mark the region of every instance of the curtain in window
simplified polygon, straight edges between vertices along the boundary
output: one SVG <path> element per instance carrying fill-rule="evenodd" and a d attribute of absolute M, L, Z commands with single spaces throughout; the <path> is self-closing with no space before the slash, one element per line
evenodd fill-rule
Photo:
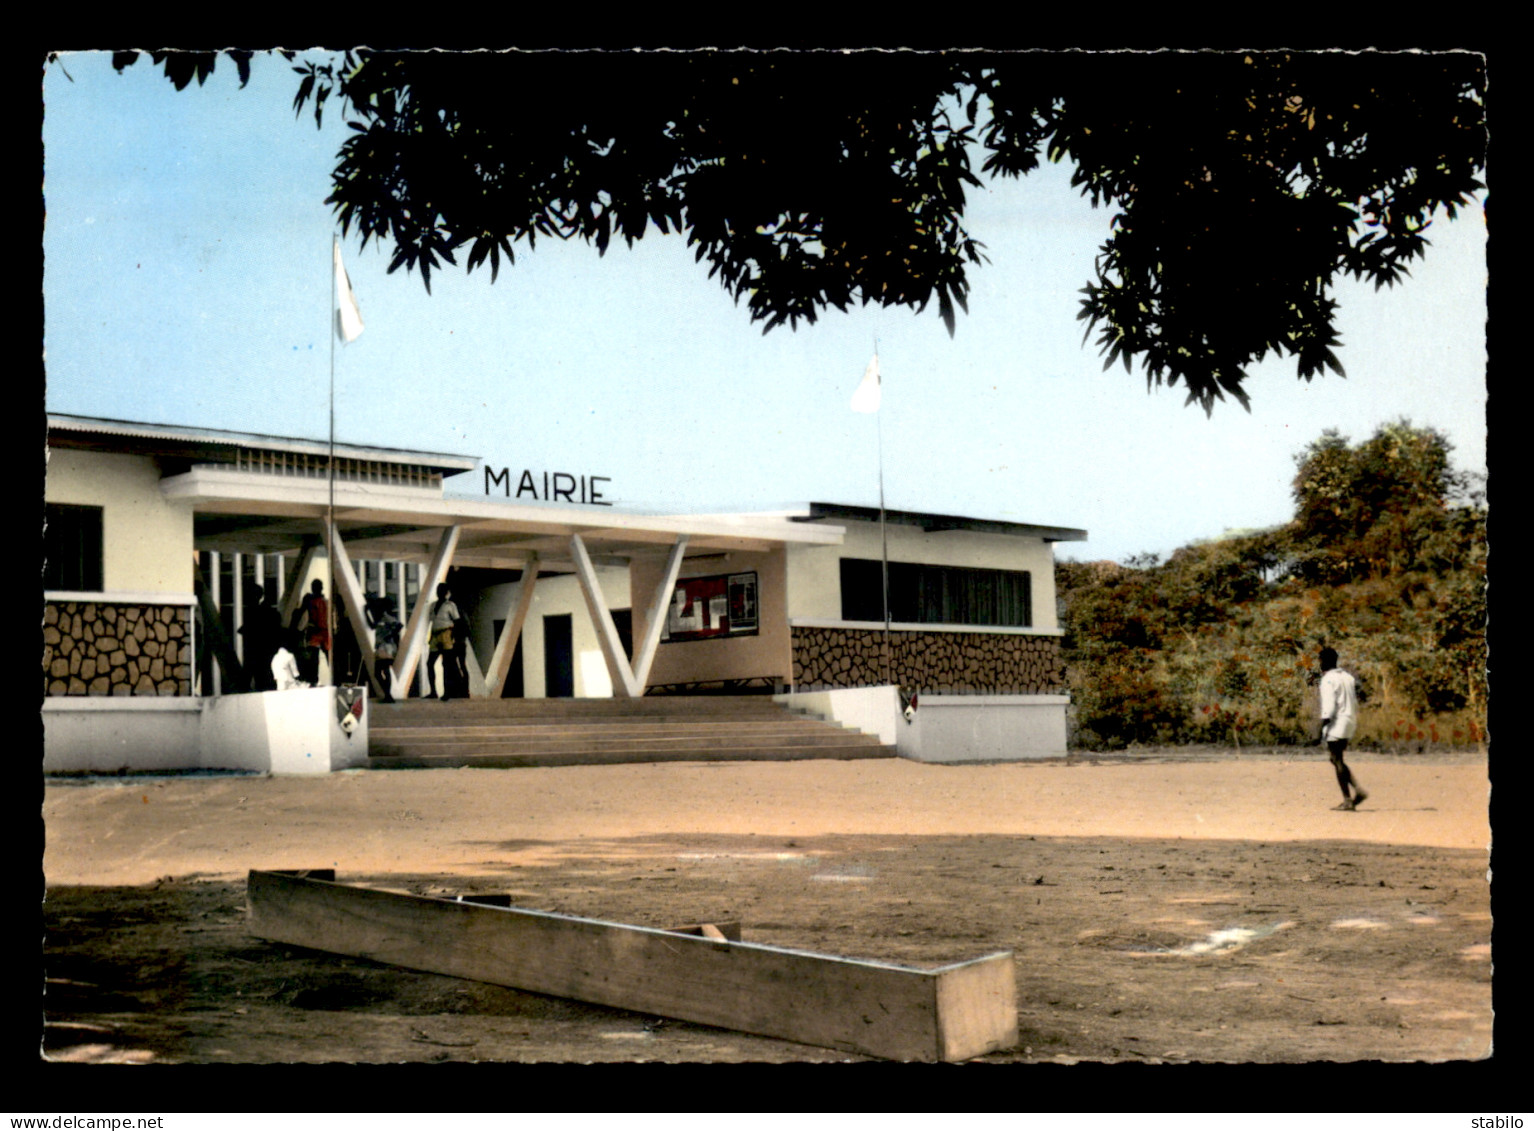
<path fill-rule="evenodd" d="M 895 622 L 1002 627 L 1031 627 L 1031 580 L 1029 572 L 891 562 L 888 567 L 890 619 Z M 844 558 L 841 562 L 843 620 L 883 622 L 883 581 L 880 561 Z"/>

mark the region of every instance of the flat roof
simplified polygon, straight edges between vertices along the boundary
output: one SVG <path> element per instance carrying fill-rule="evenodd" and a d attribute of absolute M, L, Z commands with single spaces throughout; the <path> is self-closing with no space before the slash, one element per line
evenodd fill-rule
<path fill-rule="evenodd" d="M 59 413 L 48 413 L 49 442 L 52 447 L 111 450 L 184 459 L 225 459 L 233 449 L 271 450 L 321 457 L 329 456 L 332 447 L 325 441 L 216 429 L 97 418 Z M 337 442 L 333 448 L 337 458 L 424 467 L 448 476 L 472 470 L 479 462 L 478 457 Z"/>
<path fill-rule="evenodd" d="M 199 548 L 285 552 L 310 542 L 332 512 L 343 535 L 359 555 L 416 559 L 428 557 L 442 528 L 460 526 L 459 562 L 505 568 L 536 552 L 545 560 L 561 559 L 572 533 L 590 539 L 596 553 L 624 555 L 663 547 L 686 533 L 693 550 L 765 549 L 772 545 L 837 543 L 842 539 L 840 520 L 879 522 L 878 508 L 816 501 L 787 511 L 721 514 L 642 514 L 596 507 L 573 507 L 442 496 L 440 483 L 427 491 L 383 483 L 337 479 L 333 486 L 323 479 L 263 474 L 234 466 L 233 451 L 277 451 L 324 457 L 332 450 L 327 442 L 260 434 L 49 413 L 49 441 L 51 446 L 155 455 L 174 461 L 160 480 L 164 496 L 189 502 L 196 513 L 196 543 Z M 954 530 L 1038 538 L 1048 542 L 1086 540 L 1083 529 L 887 509 L 884 520 L 930 532 Z M 337 458 L 428 468 L 447 476 L 476 468 L 478 457 L 336 443 Z"/>
<path fill-rule="evenodd" d="M 882 513 L 886 523 L 917 527 L 926 532 L 963 531 L 1042 538 L 1046 542 L 1087 540 L 1088 532 L 1082 529 L 960 516 L 886 509 Z M 805 522 L 834 521 L 860 521 L 878 523 L 881 513 L 880 508 L 825 502 L 813 502 L 808 505 L 808 513 L 793 517 L 793 521 Z"/>

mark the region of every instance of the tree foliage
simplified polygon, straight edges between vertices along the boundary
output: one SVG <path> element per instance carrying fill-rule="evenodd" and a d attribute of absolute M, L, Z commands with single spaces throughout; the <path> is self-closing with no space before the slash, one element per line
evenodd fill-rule
<path fill-rule="evenodd" d="M 540 236 L 583 240 L 604 253 L 615 236 L 630 244 L 651 232 L 683 233 L 698 259 L 766 330 L 860 302 L 923 310 L 934 300 L 951 334 L 983 248 L 965 226 L 966 195 L 979 176 L 1022 177 L 1045 160 L 1074 164 L 1073 184 L 1112 217 L 1079 313 L 1107 361 L 1142 364 L 1148 384 L 1181 384 L 1206 411 L 1228 394 L 1246 406 L 1245 370 L 1268 354 L 1293 356 L 1302 379 L 1341 369 L 1332 285 L 1343 273 L 1393 286 L 1424 251 L 1428 227 L 1439 208 L 1453 215 L 1481 185 L 1485 145 L 1482 59 L 1470 54 L 814 52 L 404 53 L 357 51 L 299 64 L 295 112 L 338 106 L 348 124 L 329 195 L 344 230 L 393 244 L 392 268 L 419 269 L 425 285 L 443 264 L 498 269 Z M 217 55 L 163 52 L 153 56 L 179 88 L 208 77 Z M 245 78 L 249 53 L 231 56 Z"/>
<path fill-rule="evenodd" d="M 1370 439 L 1354 447 L 1332 430 L 1296 455 L 1297 473 L 1292 487 L 1297 511 L 1290 537 L 1293 557 L 1289 571 L 1311 583 L 1336 583 L 1394 572 L 1454 568 L 1457 543 L 1448 533 L 1451 499 L 1471 500 L 1470 479 L 1451 467 L 1452 445 L 1442 433 L 1430 428 L 1417 428 L 1404 420 L 1381 426 Z"/>
<path fill-rule="evenodd" d="M 1336 648 L 1363 688 L 1367 724 L 1360 736 L 1376 742 L 1475 741 L 1485 736 L 1487 511 L 1474 477 L 1452 468 L 1450 445 L 1440 432 L 1398 420 L 1357 445 L 1330 431 L 1296 455 L 1295 519 L 1285 527 L 1181 547 L 1165 563 L 1144 554 L 1126 564 L 1061 562 L 1056 572 L 1079 743 L 1088 746 L 1198 742 L 1275 744 L 1312 741 L 1315 720 L 1306 695 L 1318 676 L 1317 653 L 1322 644 Z"/>

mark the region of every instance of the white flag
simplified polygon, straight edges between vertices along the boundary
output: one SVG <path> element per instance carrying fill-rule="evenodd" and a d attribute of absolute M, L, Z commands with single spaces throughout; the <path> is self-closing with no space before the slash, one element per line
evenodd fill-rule
<path fill-rule="evenodd" d="M 361 313 L 350 285 L 348 276 L 342 262 L 338 238 L 333 243 L 333 252 L 336 294 L 337 298 L 337 329 L 343 340 L 349 343 L 355 340 L 363 332 L 364 326 Z"/>
<path fill-rule="evenodd" d="M 862 379 L 853 396 L 851 406 L 855 412 L 872 414 L 879 411 L 881 398 L 881 388 L 877 354 L 869 364 Z"/>

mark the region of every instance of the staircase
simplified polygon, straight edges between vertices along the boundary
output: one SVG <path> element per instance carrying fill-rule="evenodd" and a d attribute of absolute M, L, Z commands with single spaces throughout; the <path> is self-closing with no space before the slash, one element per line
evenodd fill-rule
<path fill-rule="evenodd" d="M 895 756 L 894 748 L 881 745 L 875 737 L 790 710 L 764 696 L 709 695 L 608 699 L 405 700 L 394 704 L 370 703 L 369 768 L 525 767 L 675 761 L 845 759 Z"/>

